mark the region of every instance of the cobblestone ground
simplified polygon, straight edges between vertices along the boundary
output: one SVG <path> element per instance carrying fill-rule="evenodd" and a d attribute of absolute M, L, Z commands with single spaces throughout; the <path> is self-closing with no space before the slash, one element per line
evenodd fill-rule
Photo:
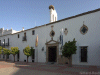
<path fill-rule="evenodd" d="M 14 62 L 16 63 L 10 62 L 0 61 L 0 75 L 100 75 L 100 67 L 98 66 L 79 66 L 75 65 L 77 66 L 74 65 L 73 67 L 69 67 L 66 65 L 51 64 L 39 63 L 28 63 L 28 64 L 24 62 Z"/>

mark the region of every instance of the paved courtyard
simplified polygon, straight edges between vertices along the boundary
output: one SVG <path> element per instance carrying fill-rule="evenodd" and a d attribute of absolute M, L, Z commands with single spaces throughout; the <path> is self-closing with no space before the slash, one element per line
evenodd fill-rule
<path fill-rule="evenodd" d="M 100 67 L 98 66 L 82 66 L 74 65 L 73 67 L 69 67 L 66 65 L 51 64 L 39 63 L 28 63 L 28 64 L 24 62 L 16 62 L 14 63 L 10 61 L 11 62 L 0 61 L 0 75 L 100 75 Z"/>

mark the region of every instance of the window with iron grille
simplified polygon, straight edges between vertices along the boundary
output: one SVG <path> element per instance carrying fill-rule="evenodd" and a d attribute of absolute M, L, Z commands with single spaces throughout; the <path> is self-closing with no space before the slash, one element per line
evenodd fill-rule
<path fill-rule="evenodd" d="M 22 41 L 27 41 L 27 38 L 26 33 L 25 31 L 23 38 L 22 36 Z"/>
<path fill-rule="evenodd" d="M 32 35 L 35 35 L 35 30 L 32 30 Z"/>
<path fill-rule="evenodd" d="M 87 62 L 87 53 L 88 55 L 87 50 L 87 46 L 85 46 L 81 47 L 81 51 L 80 49 L 81 57 L 80 55 L 81 59 L 81 62 Z"/>
<path fill-rule="evenodd" d="M 0 47 L 1 45 L 1 39 L 0 41 Z"/>
<path fill-rule="evenodd" d="M 19 39 L 19 35 L 18 33 L 18 37 Z"/>
<path fill-rule="evenodd" d="M 8 39 L 8 47 L 9 45 L 9 37 Z"/>

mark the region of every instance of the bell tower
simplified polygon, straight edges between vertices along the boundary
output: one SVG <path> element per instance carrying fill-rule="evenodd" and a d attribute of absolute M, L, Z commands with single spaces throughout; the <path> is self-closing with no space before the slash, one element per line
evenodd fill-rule
<path fill-rule="evenodd" d="M 56 10 L 55 10 L 53 5 L 51 5 L 49 6 L 50 14 L 50 23 L 53 22 L 57 21 L 57 14 Z"/>

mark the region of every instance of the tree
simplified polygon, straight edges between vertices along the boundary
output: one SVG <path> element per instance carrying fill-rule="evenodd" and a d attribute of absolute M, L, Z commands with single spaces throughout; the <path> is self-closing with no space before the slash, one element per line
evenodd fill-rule
<path fill-rule="evenodd" d="M 63 45 L 62 55 L 68 58 L 69 62 L 69 64 L 68 62 L 70 68 L 72 65 L 72 54 L 75 54 L 77 49 L 76 50 L 77 46 L 76 48 L 76 42 L 74 37 L 73 41 L 71 41 L 65 42 L 64 47 Z"/>
<path fill-rule="evenodd" d="M 30 57 L 32 55 L 31 50 L 29 46 L 27 46 L 26 48 L 25 46 L 24 53 L 27 57 L 27 64 L 28 62 L 29 55 Z"/>
<path fill-rule="evenodd" d="M 6 62 L 7 60 L 7 55 L 10 55 L 11 51 L 5 48 L 3 48 L 3 51 L 6 56 Z"/>
<path fill-rule="evenodd" d="M 0 54 L 2 54 L 2 47 L 0 45 Z"/>
<path fill-rule="evenodd" d="M 17 47 L 11 47 L 11 53 L 14 57 L 14 63 L 15 61 L 15 55 L 18 54 L 19 50 L 19 48 Z"/>

